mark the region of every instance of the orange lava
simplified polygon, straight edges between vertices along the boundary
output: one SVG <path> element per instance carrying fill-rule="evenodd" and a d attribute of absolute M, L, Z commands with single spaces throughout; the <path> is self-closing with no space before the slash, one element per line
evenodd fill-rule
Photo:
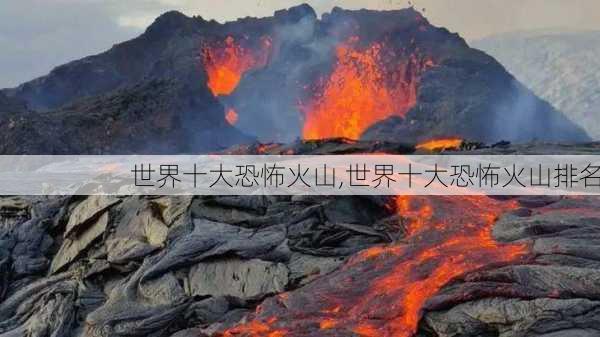
<path fill-rule="evenodd" d="M 237 113 L 234 108 L 229 108 L 226 113 L 225 118 L 228 123 L 233 126 L 234 125 L 238 122 L 238 118 L 239 118 Z"/>
<path fill-rule="evenodd" d="M 421 70 L 433 65 L 429 59 L 420 61 L 412 55 L 403 61 L 397 61 L 402 58 L 387 49 L 383 43 L 375 43 L 366 48 L 360 48 L 358 37 L 353 37 L 336 48 L 336 63 L 332 73 L 320 86 L 308 104 L 302 104 L 301 109 L 305 115 L 303 134 L 304 139 L 318 139 L 343 137 L 357 140 L 365 130 L 375 123 L 392 116 L 404 116 L 409 109 L 416 104 L 417 84 Z"/>
<path fill-rule="evenodd" d="M 332 331 L 332 335 L 356 335 L 368 337 L 410 337 L 414 335 L 428 300 L 435 296 L 443 287 L 467 274 L 487 267 L 518 262 L 530 253 L 527 244 L 505 244 L 496 242 L 490 234 L 495 221 L 499 215 L 517 207 L 516 202 L 496 200 L 483 196 L 446 196 L 442 197 L 396 197 L 396 210 L 406 218 L 407 237 L 401 243 L 370 248 L 356 255 L 337 271 L 317 280 L 300 290 L 287 293 L 286 299 L 281 299 L 278 305 L 264 306 L 254 319 L 260 322 L 267 322 L 261 315 L 277 315 L 277 320 L 267 323 L 268 331 L 286 331 L 285 336 L 319 335 L 318 331 Z M 266 336 L 259 334 L 243 334 L 239 336 Z"/>
<path fill-rule="evenodd" d="M 336 320 L 332 319 L 325 319 L 320 322 L 320 329 L 325 330 L 331 329 L 337 326 L 338 322 Z"/>
<path fill-rule="evenodd" d="M 441 139 L 435 139 L 424 142 L 417 145 L 416 149 L 422 150 L 433 151 L 438 151 L 454 149 L 459 149 L 463 142 L 463 139 L 457 138 L 443 138 Z"/>
<path fill-rule="evenodd" d="M 397 211 L 406 219 L 411 219 L 404 224 L 407 235 L 411 235 L 422 228 L 430 222 L 433 215 L 433 210 L 430 204 L 424 199 L 418 199 L 408 196 L 398 196 L 396 199 L 396 203 Z M 420 203 L 416 202 L 420 200 Z"/>
<path fill-rule="evenodd" d="M 258 144 L 256 147 L 256 154 L 261 155 L 268 154 L 268 152 L 272 150 L 278 146 L 278 144 Z"/>
<path fill-rule="evenodd" d="M 203 61 L 208 77 L 207 85 L 215 96 L 224 95 L 230 95 L 238 85 L 242 77 L 247 71 L 264 66 L 267 62 L 271 47 L 271 42 L 269 38 L 263 38 L 261 41 L 261 46 L 257 48 L 243 48 L 233 37 L 228 36 L 222 44 L 214 46 L 207 46 L 202 50 Z"/>
<path fill-rule="evenodd" d="M 527 254 L 528 246 L 521 244 L 499 244 L 492 239 L 491 231 L 496 218 L 501 213 L 516 207 L 514 203 L 494 200 L 486 197 L 453 196 L 436 198 L 414 197 L 398 197 L 396 201 L 398 211 L 410 218 L 407 224 L 408 242 L 407 251 L 393 268 L 373 281 L 369 290 L 361 300 L 350 308 L 349 318 L 358 319 L 358 329 L 363 325 L 359 317 L 378 316 L 383 310 L 398 313 L 391 319 L 381 323 L 374 334 L 360 334 L 364 336 L 381 336 L 410 337 L 415 333 L 426 301 L 437 293 L 443 286 L 469 272 L 491 265 L 511 262 Z M 389 301 L 388 306 L 384 308 L 373 307 L 371 300 L 384 295 Z M 366 323 L 371 331 L 373 322 Z"/>
<path fill-rule="evenodd" d="M 274 323 L 274 319 L 270 319 L 265 323 L 254 321 L 238 326 L 225 332 L 222 336 L 225 337 L 245 336 L 262 337 L 282 337 L 286 336 L 285 330 L 272 329 L 270 325 Z"/>

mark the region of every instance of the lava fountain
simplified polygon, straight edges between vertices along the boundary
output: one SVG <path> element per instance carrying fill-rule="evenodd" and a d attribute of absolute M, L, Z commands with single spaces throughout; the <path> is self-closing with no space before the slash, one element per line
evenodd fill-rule
<path fill-rule="evenodd" d="M 336 61 L 331 75 L 313 88 L 314 93 L 307 103 L 301 105 L 305 120 L 302 134 L 304 139 L 317 139 L 343 137 L 357 140 L 365 130 L 375 123 L 392 116 L 404 116 L 408 110 L 416 104 L 417 90 L 420 74 L 434 63 L 430 60 L 412 55 L 403 57 L 387 47 L 384 42 L 377 42 L 362 48 L 358 37 L 352 37 L 336 47 Z"/>
<path fill-rule="evenodd" d="M 362 251 L 353 257 L 340 269 L 300 289 L 267 300 L 259 307 L 249 323 L 235 327 L 225 332 L 224 336 L 338 336 L 355 335 L 369 337 L 410 337 L 416 332 L 426 304 L 444 286 L 459 279 L 465 274 L 491 266 L 517 262 L 529 253 L 528 245 L 522 244 L 502 244 L 495 241 L 491 233 L 495 220 L 502 213 L 518 207 L 514 201 L 502 201 L 480 196 L 450 196 L 446 197 L 396 197 L 394 206 L 405 219 L 406 236 L 403 242 L 386 246 L 378 246 Z"/>
<path fill-rule="evenodd" d="M 223 42 L 207 45 L 203 48 L 202 57 L 208 78 L 207 84 L 214 96 L 229 95 L 236 89 L 242 77 L 247 71 L 257 68 L 265 66 L 271 51 L 271 39 L 267 37 L 261 38 L 259 47 L 255 48 L 245 47 L 233 37 L 229 35 Z"/>

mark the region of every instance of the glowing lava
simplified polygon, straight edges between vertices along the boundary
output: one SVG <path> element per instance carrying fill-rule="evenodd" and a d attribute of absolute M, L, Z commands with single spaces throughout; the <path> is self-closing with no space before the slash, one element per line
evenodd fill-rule
<path fill-rule="evenodd" d="M 234 125 L 238 122 L 238 118 L 239 118 L 237 113 L 234 108 L 229 108 L 226 113 L 225 118 L 228 123 L 233 126 Z"/>
<path fill-rule="evenodd" d="M 254 321 L 236 327 L 227 331 L 223 335 L 223 337 L 247 336 L 264 337 L 282 337 L 286 336 L 286 331 L 284 330 L 273 329 L 272 326 L 276 320 L 272 318 L 265 323 Z"/>
<path fill-rule="evenodd" d="M 435 139 L 427 141 L 417 145 L 415 149 L 433 151 L 438 151 L 454 149 L 458 149 L 463 144 L 463 140 L 459 138 L 443 138 L 441 139 Z"/>
<path fill-rule="evenodd" d="M 375 123 L 392 116 L 404 116 L 409 109 L 416 104 L 417 86 L 420 74 L 425 69 L 434 64 L 429 60 L 420 60 L 414 56 L 402 57 L 387 49 L 384 43 L 375 43 L 366 48 L 360 48 L 358 37 L 354 37 L 339 45 L 336 50 L 337 59 L 332 73 L 327 80 L 322 82 L 310 102 L 301 107 L 305 115 L 303 134 L 304 139 L 318 139 L 343 137 L 357 140 L 365 130 Z"/>
<path fill-rule="evenodd" d="M 255 49 L 242 47 L 233 37 L 229 36 L 220 44 L 203 48 L 203 61 L 208 77 L 207 85 L 215 96 L 231 94 L 238 85 L 242 77 L 247 71 L 264 66 L 267 62 L 271 47 L 271 40 L 265 37 L 261 39 L 261 46 Z"/>
<path fill-rule="evenodd" d="M 436 294 L 443 286 L 469 272 L 491 265 L 511 262 L 527 254 L 528 250 L 525 245 L 505 245 L 495 242 L 491 234 L 492 227 L 498 215 L 505 211 L 516 207 L 515 203 L 498 201 L 485 197 L 461 197 L 453 196 L 433 199 L 397 197 L 398 209 L 412 219 L 407 223 L 409 244 L 401 255 L 401 261 L 387 272 L 375 279 L 366 295 L 350 309 L 350 317 L 366 317 L 384 314 L 382 307 L 374 306 L 371 300 L 378 297 L 384 296 L 392 301 L 385 309 L 398 313 L 393 318 L 380 324 L 366 323 L 368 327 L 376 327 L 377 334 L 361 334 L 365 336 L 388 336 L 409 337 L 415 333 L 426 301 Z M 358 323 L 356 330 L 364 329 L 363 323 Z"/>
<path fill-rule="evenodd" d="M 272 332 L 285 332 L 285 336 L 301 336 L 326 335 L 354 335 L 369 337 L 409 337 L 414 335 L 428 301 L 438 293 L 441 288 L 469 273 L 491 266 L 518 262 L 528 254 L 530 248 L 525 244 L 502 244 L 495 241 L 491 233 L 495 219 L 501 214 L 517 207 L 515 202 L 497 200 L 481 196 L 452 196 L 448 197 L 397 197 L 396 210 L 406 217 L 405 224 L 407 235 L 403 242 L 387 246 L 377 246 L 357 254 L 338 270 L 313 282 L 298 290 L 270 299 L 263 303 L 251 321 L 262 326 L 263 333 L 241 329 L 239 336 L 267 336 Z"/>

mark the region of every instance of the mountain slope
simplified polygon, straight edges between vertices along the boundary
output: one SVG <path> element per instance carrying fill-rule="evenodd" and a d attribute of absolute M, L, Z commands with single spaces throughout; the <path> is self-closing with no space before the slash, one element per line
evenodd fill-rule
<path fill-rule="evenodd" d="M 106 94 L 81 99 L 52 111 L 44 112 L 31 111 L 6 113 L 0 120 L 0 130 L 6 130 L 0 134 L 0 153 L 5 154 L 118 154 L 162 154 L 204 152 L 226 148 L 238 143 L 252 142 L 252 138 L 246 136 L 226 123 L 220 116 L 219 105 L 215 102 L 196 99 L 181 99 L 190 95 L 182 84 L 174 81 L 160 80 L 151 80 L 126 88 L 115 90 Z M 204 111 L 204 115 L 197 112 Z"/>
<path fill-rule="evenodd" d="M 264 18 L 246 18 L 223 24 L 173 12 L 162 14 L 140 37 L 117 45 L 106 52 L 57 67 L 50 74 L 3 92 L 8 96 L 25 101 L 35 113 L 12 118 L 13 123 L 0 123 L 0 130 L 6 141 L 1 153 L 105 153 L 210 151 L 251 140 L 288 142 L 298 138 L 327 138 L 338 137 L 415 142 L 430 138 L 450 135 L 487 142 L 502 140 L 524 142 L 536 139 L 550 141 L 586 141 L 585 132 L 522 86 L 492 57 L 469 46 L 459 35 L 430 24 L 422 14 L 412 9 L 386 11 L 333 9 L 319 20 L 310 5 L 300 5 Z M 128 122 L 140 127 L 136 134 L 170 134 L 176 138 L 139 141 L 128 150 L 125 145 L 128 137 L 123 128 Z M 144 93 L 145 83 L 169 83 L 177 89 L 153 96 L 154 89 Z M 91 135 L 123 135 L 100 140 L 83 136 L 82 124 Z M 133 111 L 121 107 L 119 102 L 128 102 L 133 90 L 136 104 Z M 144 119 L 156 119 L 156 115 L 175 122 L 158 125 Z M 66 138 L 44 130 L 59 126 Z M 42 138 L 28 139 L 28 132 L 34 132 Z M 128 112 L 133 112 L 140 120 L 131 119 Z"/>
<path fill-rule="evenodd" d="M 496 36 L 473 42 L 473 46 L 483 50 L 497 58 L 512 74 L 541 97 L 548 101 L 565 114 L 573 121 L 584 128 L 592 138 L 600 140 L 600 32 L 581 32 L 559 33 L 530 32 L 532 33 L 513 33 Z"/>

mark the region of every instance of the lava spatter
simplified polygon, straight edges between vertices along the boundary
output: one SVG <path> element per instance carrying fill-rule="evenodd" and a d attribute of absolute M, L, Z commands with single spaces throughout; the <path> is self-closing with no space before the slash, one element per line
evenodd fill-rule
<path fill-rule="evenodd" d="M 343 137 L 351 139 L 359 139 L 362 133 L 373 124 L 392 116 L 404 116 L 408 110 L 415 105 L 417 98 L 417 87 L 421 73 L 433 65 L 433 61 L 412 55 L 402 57 L 388 48 L 384 42 L 376 42 L 367 47 L 362 47 L 358 37 L 352 37 L 337 46 L 335 66 L 331 74 L 314 88 L 312 97 L 300 106 L 305 116 L 303 131 L 303 139 L 318 139 Z"/>
<path fill-rule="evenodd" d="M 247 71 L 264 66 L 267 62 L 271 49 L 271 40 L 267 37 L 262 38 L 259 46 L 254 48 L 242 46 L 240 42 L 230 35 L 222 42 L 204 46 L 202 53 L 202 58 L 208 77 L 207 84 L 214 96 L 230 95 L 237 87 L 242 77 Z"/>
<path fill-rule="evenodd" d="M 235 109 L 231 108 L 229 108 L 226 113 L 225 116 L 226 121 L 231 125 L 233 126 L 234 125 L 237 123 L 239 118 L 237 113 Z"/>

